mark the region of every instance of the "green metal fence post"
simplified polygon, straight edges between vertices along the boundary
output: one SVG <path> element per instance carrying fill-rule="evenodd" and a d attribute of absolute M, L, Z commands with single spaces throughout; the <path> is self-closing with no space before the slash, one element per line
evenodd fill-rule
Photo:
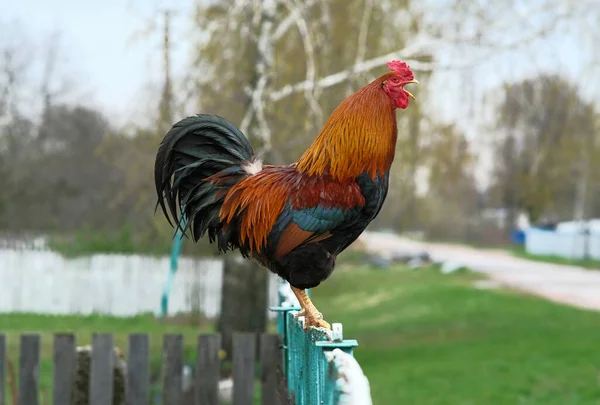
<path fill-rule="evenodd" d="M 173 239 L 172 243 L 170 259 L 170 267 L 166 282 L 161 298 L 161 306 L 160 317 L 166 317 L 168 313 L 168 304 L 170 292 L 175 274 L 177 272 L 178 264 L 178 260 L 181 252 L 183 241 L 183 236 L 182 227 L 177 229 L 176 234 Z"/>
<path fill-rule="evenodd" d="M 358 346 L 358 341 L 351 339 L 344 340 L 342 325 L 338 323 L 333 323 L 331 331 L 312 327 L 308 330 L 304 330 L 304 317 L 295 318 L 297 313 L 300 309 L 290 291 L 286 294 L 287 283 L 283 283 L 279 291 L 280 306 L 271 308 L 278 316 L 278 332 L 282 336 L 283 348 L 284 373 L 287 379 L 288 391 L 293 397 L 296 405 L 342 405 L 348 403 L 345 399 L 354 398 L 353 387 L 359 387 L 358 394 L 360 402 L 349 402 L 369 405 L 371 402 L 368 381 L 353 356 L 353 349 Z"/>

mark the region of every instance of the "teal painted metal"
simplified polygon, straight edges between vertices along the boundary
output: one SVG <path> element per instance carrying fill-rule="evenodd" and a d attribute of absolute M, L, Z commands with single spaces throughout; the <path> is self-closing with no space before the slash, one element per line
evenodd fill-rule
<path fill-rule="evenodd" d="M 278 313 L 278 331 L 282 337 L 284 370 L 287 380 L 289 393 L 294 397 L 296 405 L 341 405 L 345 387 L 340 386 L 339 376 L 344 373 L 337 369 L 337 364 L 328 353 L 332 354 L 334 350 L 338 349 L 353 357 L 353 349 L 358 346 L 358 342 L 354 340 L 332 340 L 333 333 L 324 330 L 311 327 L 308 331 L 304 330 L 303 321 L 294 317 L 300 307 L 284 306 L 290 302 L 284 303 L 285 297 L 280 293 L 281 306 L 270 309 Z"/>
<path fill-rule="evenodd" d="M 173 280 L 177 271 L 178 265 L 178 261 L 182 247 L 183 243 L 183 233 L 179 227 L 173 239 L 172 243 L 170 259 L 170 267 L 165 286 L 162 294 L 161 301 L 161 307 L 160 316 L 165 317 L 168 313 L 168 305 L 170 293 L 172 286 Z"/>
<path fill-rule="evenodd" d="M 283 363 L 284 374 L 287 376 L 288 362 L 286 359 L 288 358 L 288 335 L 286 326 L 286 313 L 293 311 L 298 311 L 302 308 L 298 307 L 285 307 L 281 306 L 279 307 L 270 307 L 271 310 L 279 313 L 277 317 L 277 329 L 282 339 Z"/>
<path fill-rule="evenodd" d="M 337 384 L 332 378 L 335 373 L 330 369 L 332 365 L 327 359 L 325 352 L 338 348 L 347 353 L 352 354 L 353 347 L 357 346 L 357 341 L 348 341 L 332 342 L 326 332 L 320 329 L 312 328 L 308 331 L 304 330 L 303 324 L 297 320 L 292 312 L 286 312 L 286 322 L 288 347 L 286 360 L 288 364 L 287 371 L 288 391 L 294 395 L 297 405 L 336 405 L 335 401 Z"/>

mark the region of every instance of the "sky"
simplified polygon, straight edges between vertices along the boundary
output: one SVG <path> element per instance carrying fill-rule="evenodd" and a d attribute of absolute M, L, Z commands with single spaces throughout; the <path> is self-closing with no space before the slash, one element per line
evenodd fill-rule
<path fill-rule="evenodd" d="M 172 40 L 172 64 L 174 77 L 183 76 L 188 62 L 185 37 L 190 35 L 190 17 L 194 2 L 187 0 L 107 0 L 100 2 L 86 2 L 79 0 L 0 0 L 0 27 L 9 27 L 27 36 L 29 43 L 38 47 L 35 52 L 57 32 L 60 34 L 60 48 L 59 71 L 74 80 L 76 91 L 69 97 L 98 108 L 118 123 L 144 120 L 143 111 L 149 111 L 149 100 L 156 102 L 149 94 L 156 95 L 161 78 L 162 67 L 160 11 L 166 8 L 174 8 L 179 12 L 173 17 Z M 426 110 L 440 121 L 457 122 L 480 147 L 485 147 L 487 140 L 483 118 L 488 116 L 483 100 L 505 81 L 531 76 L 543 71 L 560 73 L 580 84 L 588 99 L 598 100 L 600 85 L 597 72 L 587 70 L 594 45 L 583 40 L 587 27 L 583 26 L 567 26 L 542 40 L 532 42 L 513 50 L 493 53 L 470 69 L 450 69 L 436 73 L 429 84 L 431 92 Z M 448 48 L 439 50 L 440 62 L 450 66 L 471 54 L 456 49 Z M 509 39 L 522 27 L 509 27 L 499 33 Z M 524 10 L 515 10 L 515 18 L 528 7 L 524 6 Z M 594 25 L 595 21 L 591 15 L 587 24 Z M 487 157 L 485 165 L 489 166 L 491 157 Z M 531 23 L 537 22 L 532 15 Z"/>
<path fill-rule="evenodd" d="M 138 111 L 137 105 L 145 101 L 144 92 L 148 85 L 160 81 L 162 66 L 161 43 L 161 27 L 156 25 L 163 23 L 155 18 L 163 8 L 175 5 L 181 13 L 174 16 L 173 37 L 175 41 L 186 34 L 188 20 L 182 13 L 191 11 L 191 7 L 183 8 L 184 1 L 105 0 L 101 2 L 90 2 L 75 0 L 56 0 L 52 1 L 36 0 L 0 0 L 0 23 L 10 26 L 28 37 L 30 43 L 39 46 L 58 31 L 61 49 L 60 70 L 73 77 L 76 83 L 78 97 L 83 97 L 85 102 L 96 105 L 112 117 L 122 122 Z M 172 64 L 175 75 L 180 74 L 186 65 L 185 47 L 174 44 L 172 54 Z"/>

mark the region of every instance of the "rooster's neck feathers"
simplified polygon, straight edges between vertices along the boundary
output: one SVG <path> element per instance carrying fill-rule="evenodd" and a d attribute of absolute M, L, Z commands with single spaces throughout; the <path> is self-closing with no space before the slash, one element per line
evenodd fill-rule
<path fill-rule="evenodd" d="M 306 174 L 320 176 L 327 173 L 337 180 L 355 178 L 364 172 L 368 172 L 373 179 L 389 170 L 394 157 L 397 133 L 395 109 L 390 99 L 382 89 L 382 77 L 360 89 L 341 103 L 333 112 L 316 139 L 306 152 L 301 156 L 297 163 L 298 170 Z"/>

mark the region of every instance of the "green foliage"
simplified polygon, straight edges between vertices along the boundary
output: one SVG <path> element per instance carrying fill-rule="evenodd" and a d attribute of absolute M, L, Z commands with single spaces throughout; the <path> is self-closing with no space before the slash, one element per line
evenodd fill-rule
<path fill-rule="evenodd" d="M 94 254 L 107 253 L 132 254 L 166 255 L 170 254 L 172 239 L 175 235 L 174 230 L 169 233 L 159 234 L 137 231 L 131 225 L 127 224 L 118 229 L 110 229 L 94 228 L 87 226 L 73 233 L 52 234 L 48 242 L 50 248 L 66 257 L 76 257 Z M 214 256 L 218 254 L 215 246 L 205 241 L 194 243 L 185 237 L 181 254 L 188 256 Z"/>
<path fill-rule="evenodd" d="M 454 125 L 439 125 L 432 128 L 427 153 L 429 174 L 428 179 L 429 190 L 423 200 L 421 215 L 426 218 L 428 238 L 436 238 L 465 241 L 470 240 L 469 236 L 471 223 L 478 218 L 479 208 L 478 193 L 474 173 L 476 158 L 466 137 Z"/>
<path fill-rule="evenodd" d="M 362 0 L 326 0 L 302 8 L 306 26 L 306 34 L 294 23 L 274 43 L 274 63 L 266 91 L 278 90 L 287 85 L 304 81 L 312 66 L 317 79 L 351 68 L 358 61 L 365 60 L 399 50 L 411 43 L 421 30 L 423 15 L 409 11 L 413 4 L 409 1 L 381 2 L 366 2 Z M 242 89 L 253 88 L 257 79 L 257 38 L 261 27 L 254 22 L 254 4 L 250 2 L 230 13 L 231 2 L 198 4 L 194 23 L 200 31 L 208 26 L 212 28 L 208 37 L 203 36 L 196 47 L 196 57 L 191 69 L 198 99 L 194 100 L 199 110 L 224 116 L 239 125 L 250 104 L 250 96 Z M 347 80 L 335 85 L 313 91 L 313 103 L 305 92 L 296 93 L 274 103 L 265 97 L 265 114 L 272 133 L 272 149 L 264 161 L 274 164 L 288 164 L 296 160 L 315 138 L 328 116 L 343 99 L 387 70 L 383 65 L 369 72 L 353 75 Z M 419 203 L 416 194 L 415 172 L 428 163 L 422 139 L 423 103 L 421 98 L 406 110 L 398 111 L 399 129 L 396 160 L 392 168 L 388 198 L 395 203 L 385 205 L 374 223 L 399 228 L 409 228 L 419 225 Z M 289 14 L 288 8 L 282 6 L 276 12 L 273 24 L 276 32 Z M 261 145 L 256 136 L 256 122 L 252 121 L 248 132 L 255 147 Z M 418 78 L 425 87 L 430 73 L 417 72 Z M 433 57 L 424 51 L 417 59 L 424 62 L 431 61 Z M 313 58 L 309 58 L 304 41 L 308 37 Z"/>
<path fill-rule="evenodd" d="M 590 259 L 571 259 L 563 257 L 558 256 L 546 255 L 535 255 L 527 253 L 524 248 L 520 247 L 518 248 L 513 248 L 512 252 L 515 256 L 524 258 L 530 260 L 555 264 L 564 265 L 576 266 L 588 269 L 596 270 L 600 270 L 600 260 Z"/>
<path fill-rule="evenodd" d="M 0 228 L 52 232 L 71 235 L 69 244 L 53 242 L 60 250 L 70 255 L 104 251 L 127 252 L 131 249 L 140 249 L 145 252 L 163 252 L 168 250 L 173 232 L 160 213 L 154 214 L 156 198 L 152 176 L 157 148 L 166 131 L 174 122 L 166 122 L 190 111 L 219 114 L 240 125 L 250 105 L 249 89 L 254 88 L 258 80 L 258 38 L 264 21 L 257 17 L 255 9 L 260 2 L 227 0 L 220 2 L 197 2 L 193 18 L 193 31 L 200 35 L 188 35 L 194 51 L 186 78 L 164 78 L 162 99 L 151 110 L 148 128 L 132 122 L 127 129 L 118 129 L 96 110 L 59 104 L 48 96 L 38 123 L 15 119 L 0 131 Z M 273 23 L 273 35 L 290 15 L 290 7 L 300 7 L 306 28 L 293 22 L 273 43 L 273 65 L 270 69 L 264 97 L 265 116 L 272 133 L 272 149 L 265 158 L 266 163 L 287 164 L 296 160 L 316 136 L 329 114 L 348 95 L 388 70 L 383 64 L 371 71 L 352 75 L 349 79 L 332 86 L 316 89 L 309 98 L 305 92 L 298 92 L 276 102 L 270 100 L 266 93 L 305 80 L 312 67 L 317 79 L 351 68 L 357 62 L 396 51 L 411 44 L 421 31 L 434 28 L 421 12 L 415 12 L 415 3 L 408 0 L 373 2 L 361 0 L 326 0 L 305 4 L 296 1 L 282 2 L 276 7 Z M 426 100 L 420 97 L 409 109 L 398 112 L 399 130 L 396 161 L 392 169 L 388 199 L 395 202 L 384 206 L 377 223 L 398 228 L 414 228 L 428 222 L 416 190 L 415 173 L 430 163 L 423 138 L 430 136 L 423 129 L 423 110 Z M 256 116 L 249 123 L 247 133 L 256 148 L 262 146 Z M 424 62 L 432 61 L 432 55 L 422 51 L 415 59 Z M 431 73 L 417 72 L 418 78 L 425 87 Z M 189 89 L 187 98 L 177 96 L 181 83 Z M 129 237 L 122 232 L 123 223 L 132 229 Z M 187 107 L 175 106 L 178 98 Z"/>
<path fill-rule="evenodd" d="M 110 164 L 99 159 L 95 154 L 96 149 L 110 129 L 110 124 L 102 114 L 92 109 L 62 105 L 46 107 L 38 127 L 26 119 L 14 119 L 0 130 L 4 145 L 0 145 L 0 171 L 7 173 L 0 182 L 5 183 L 2 192 L 6 208 L 0 218 L 0 227 L 22 231 L 76 230 L 85 224 L 92 226 L 105 226 L 114 222 L 109 210 L 114 191 L 120 182 L 120 173 Z"/>
<path fill-rule="evenodd" d="M 99 230 L 88 227 L 86 227 L 76 232 L 74 236 L 67 237 L 53 236 L 49 239 L 49 247 L 67 257 L 73 257 L 87 255 L 95 253 L 118 253 L 129 254 L 136 253 L 139 247 L 134 241 L 132 232 L 130 226 L 124 226 L 116 232 L 105 230 Z"/>
<path fill-rule="evenodd" d="M 470 285 L 480 277 L 469 272 L 444 275 L 433 269 L 410 270 L 404 267 L 396 267 L 384 272 L 364 267 L 354 268 L 339 268 L 327 282 L 312 290 L 314 302 L 328 322 L 343 322 L 345 336 L 360 341 L 355 355 L 369 380 L 374 404 L 408 404 L 431 405 L 476 404 L 511 405 L 517 404 L 564 405 L 594 405 L 600 395 L 600 386 L 597 379 L 600 354 L 597 349 L 597 337 L 600 332 L 600 313 L 579 310 L 508 290 L 477 290 Z"/>
<path fill-rule="evenodd" d="M 195 102 L 199 110 L 224 116 L 236 124 L 240 124 L 250 102 L 250 98 L 242 89 L 255 86 L 256 76 L 258 27 L 253 22 L 253 2 L 248 2 L 234 13 L 230 13 L 232 1 L 206 5 L 198 3 L 194 22 L 200 31 L 211 25 L 209 37 L 202 37 L 196 48 L 197 56 L 191 68 L 198 97 Z M 351 16 L 363 14 L 365 2 L 361 0 L 346 1 L 338 0 L 327 0 L 306 8 L 304 17 L 312 40 L 316 77 L 320 78 L 351 67 L 358 60 L 367 59 L 402 48 L 416 32 L 418 25 L 412 22 L 420 16 L 410 14 L 406 21 L 399 22 L 396 16 L 409 7 L 409 2 L 398 2 L 393 6 L 398 14 L 389 12 L 389 4 L 375 2 L 369 18 L 364 55 L 359 55 L 357 50 L 361 20 Z M 316 92 L 315 97 L 322 111 L 321 115 L 315 110 L 302 91 L 277 102 L 266 100 L 266 116 L 273 135 L 273 149 L 269 163 L 286 164 L 295 161 L 316 136 L 326 118 L 345 97 L 386 71 L 383 65 L 371 72 L 354 76 L 350 81 L 341 83 Z M 309 63 L 300 32 L 297 25 L 293 24 L 274 44 L 274 64 L 270 79 L 268 90 L 275 90 L 287 85 L 305 80 Z M 282 6 L 277 10 L 273 24 L 276 29 L 289 14 L 289 10 Z M 426 74 L 420 74 L 419 79 L 426 83 Z M 421 60 L 430 60 L 430 55 L 423 55 Z M 256 137 L 252 137 L 253 145 L 258 146 Z M 395 26 L 394 30 L 385 29 L 386 26 Z M 403 112 L 400 117 L 412 114 Z"/>
<path fill-rule="evenodd" d="M 504 100 L 499 107 L 497 115 L 497 126 L 502 132 L 503 136 L 496 149 L 499 157 L 495 163 L 495 181 L 493 189 L 496 200 L 506 207 L 526 211 L 533 223 L 547 215 L 556 218 L 571 218 L 577 215 L 578 205 L 587 198 L 581 190 L 592 188 L 596 192 L 600 186 L 596 179 L 600 169 L 598 162 L 600 155 L 599 133 L 595 122 L 596 114 L 594 105 L 582 99 L 579 89 L 573 84 L 558 76 L 542 75 L 535 78 L 505 85 L 503 91 Z"/>

